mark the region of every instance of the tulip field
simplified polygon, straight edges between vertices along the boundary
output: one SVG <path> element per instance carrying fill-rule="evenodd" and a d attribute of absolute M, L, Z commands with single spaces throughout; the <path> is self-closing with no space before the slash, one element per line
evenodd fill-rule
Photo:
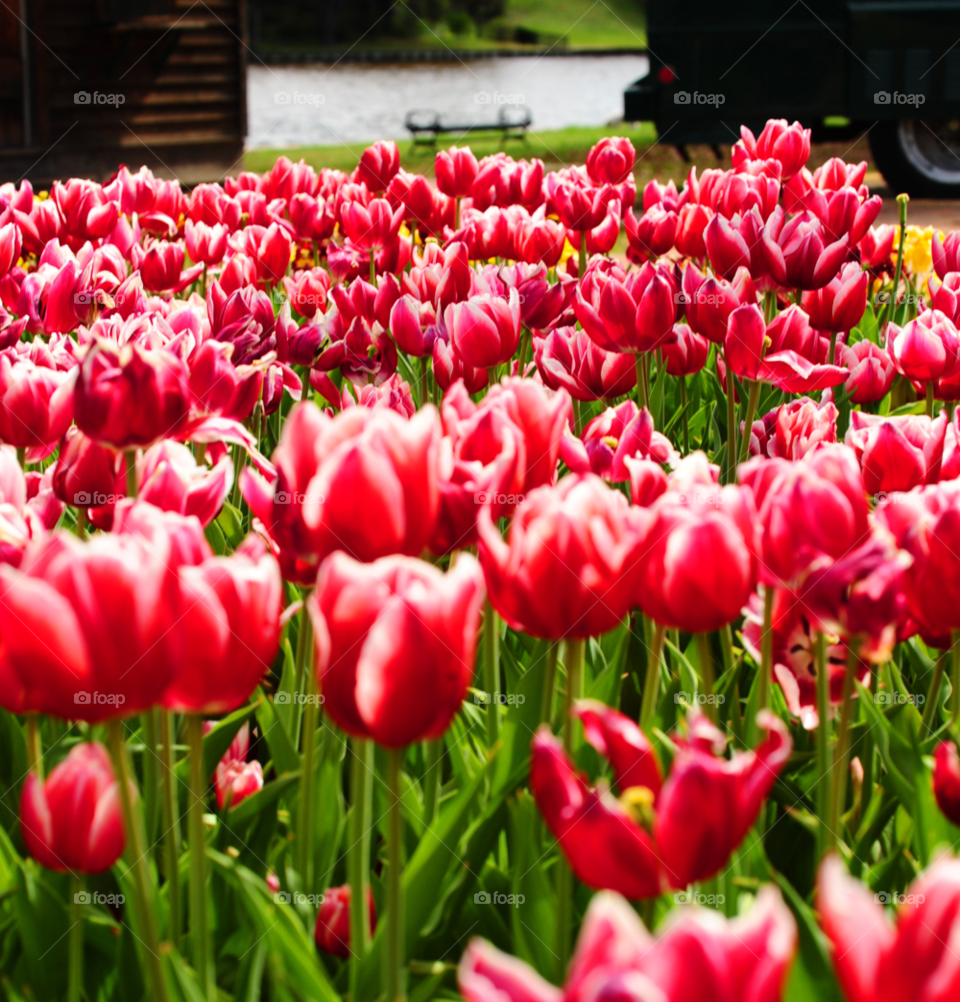
<path fill-rule="evenodd" d="M 691 169 L 686 183 L 634 185 L 635 150 L 627 138 L 604 137 L 581 164 L 546 173 L 542 163 L 455 147 L 437 152 L 433 178 L 405 171 L 395 142 L 373 143 L 350 174 L 280 158 L 271 169 L 192 188 L 123 167 L 105 184 L 73 178 L 36 193 L 28 182 L 0 185 L 0 992 L 6 1002 L 430 1002 L 946 1002 L 960 998 L 960 521 L 960 235 L 912 227 L 901 195 L 898 226 L 876 225 L 882 201 L 863 184 L 867 163 L 812 162 L 809 130 L 772 119 L 757 137 L 744 127 L 729 169 Z"/>

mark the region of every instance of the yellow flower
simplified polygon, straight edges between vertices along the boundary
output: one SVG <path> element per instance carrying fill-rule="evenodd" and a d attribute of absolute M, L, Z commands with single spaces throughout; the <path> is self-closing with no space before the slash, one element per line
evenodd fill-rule
<path fill-rule="evenodd" d="M 904 247 L 903 263 L 906 273 L 913 276 L 921 276 L 929 272 L 932 266 L 931 248 L 934 229 L 931 225 L 923 229 L 917 226 L 907 225 Z M 898 226 L 894 246 L 898 246 L 899 240 L 899 228 Z"/>

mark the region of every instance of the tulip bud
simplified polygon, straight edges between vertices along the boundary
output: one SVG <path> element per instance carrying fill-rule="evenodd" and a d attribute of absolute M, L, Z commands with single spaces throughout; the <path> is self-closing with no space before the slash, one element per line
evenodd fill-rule
<path fill-rule="evenodd" d="M 318 912 L 314 933 L 314 938 L 320 950 L 330 955 L 346 959 L 351 955 L 350 946 L 350 929 L 351 888 L 349 884 L 334 888 L 328 888 L 324 891 L 322 904 Z M 372 939 L 375 932 L 377 921 L 375 906 L 371 888 L 367 886 L 370 935 Z"/>
<path fill-rule="evenodd" d="M 478 172 L 478 162 L 469 147 L 458 148 L 454 146 L 446 151 L 438 151 L 435 160 L 435 176 L 438 189 L 444 194 L 453 198 L 469 196 Z"/>
<path fill-rule="evenodd" d="M 758 376 L 765 346 L 766 327 L 761 310 L 756 305 L 743 305 L 734 310 L 729 316 L 726 336 L 724 342 L 724 361 L 741 378 L 754 379 Z"/>

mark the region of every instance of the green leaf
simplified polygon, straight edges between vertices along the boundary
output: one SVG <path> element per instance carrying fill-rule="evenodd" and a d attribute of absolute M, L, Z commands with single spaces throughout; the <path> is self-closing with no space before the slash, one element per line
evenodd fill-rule
<path fill-rule="evenodd" d="M 226 501 L 220 513 L 215 520 L 222 532 L 231 549 L 235 549 L 243 541 L 243 518 L 241 512 L 228 501 Z"/>
<path fill-rule="evenodd" d="M 536 804 L 527 791 L 520 791 L 515 802 L 510 805 L 510 861 L 513 878 L 512 889 L 518 903 L 509 908 L 512 924 L 514 953 L 533 967 L 545 978 L 552 978 L 557 970 L 555 957 L 557 902 L 552 883 L 544 867 L 544 856 L 540 843 L 541 823 Z"/>
<path fill-rule="evenodd" d="M 295 659 L 291 643 L 288 637 L 285 637 L 282 645 L 283 659 L 283 668 L 277 691 L 290 694 L 294 693 L 297 687 L 297 676 Z M 296 706 L 291 698 L 288 702 L 280 703 L 274 701 L 273 706 L 277 717 L 285 728 L 287 735 L 292 737 L 295 731 L 296 711 Z"/>
<path fill-rule="evenodd" d="M 300 756 L 292 744 L 287 731 L 279 718 L 273 701 L 266 698 L 258 687 L 257 694 L 256 713 L 261 732 L 270 750 L 275 769 L 278 773 L 295 772 L 300 769 Z"/>
<path fill-rule="evenodd" d="M 208 778 L 213 775 L 218 764 L 241 728 L 258 709 L 258 703 L 254 702 L 244 706 L 218 721 L 215 725 L 203 738 L 203 775 Z M 176 774 L 182 782 L 187 783 L 189 778 L 189 757 L 184 757 L 176 766 Z"/>
<path fill-rule="evenodd" d="M 206 538 L 212 549 L 216 555 L 221 556 L 225 555 L 227 551 L 227 544 L 223 532 L 216 521 L 212 521 L 205 527 L 204 532 Z"/>
<path fill-rule="evenodd" d="M 540 658 L 535 659 L 520 678 L 514 694 L 517 701 L 509 705 L 503 718 L 500 733 L 500 747 L 497 752 L 492 783 L 492 796 L 513 788 L 527 773 L 530 754 L 530 744 L 539 722 L 547 660 L 546 647 L 542 647 Z"/>
<path fill-rule="evenodd" d="M 285 791 L 299 781 L 300 776 L 299 772 L 285 773 L 278 778 L 268 783 L 258 792 L 247 797 L 235 808 L 228 809 L 226 821 L 231 829 L 237 829 L 245 825 L 264 811 L 271 808 Z"/>
<path fill-rule="evenodd" d="M 785 1002 L 843 1002 L 843 997 L 838 986 L 829 957 L 829 949 L 826 938 L 818 926 L 813 912 L 783 875 L 773 870 L 772 874 L 797 922 L 799 946 L 783 997 Z"/>

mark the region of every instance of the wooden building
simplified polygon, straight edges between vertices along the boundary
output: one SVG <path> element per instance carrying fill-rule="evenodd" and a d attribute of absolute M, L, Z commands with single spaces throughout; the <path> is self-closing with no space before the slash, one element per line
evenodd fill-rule
<path fill-rule="evenodd" d="M 105 179 L 123 162 L 133 169 L 145 162 L 161 176 L 177 176 L 186 183 L 214 179 L 239 168 L 246 128 L 246 57 L 244 0 L 8 0 L 0 5 L 0 162 L 4 181 L 27 177 L 37 184 L 74 175 Z"/>

